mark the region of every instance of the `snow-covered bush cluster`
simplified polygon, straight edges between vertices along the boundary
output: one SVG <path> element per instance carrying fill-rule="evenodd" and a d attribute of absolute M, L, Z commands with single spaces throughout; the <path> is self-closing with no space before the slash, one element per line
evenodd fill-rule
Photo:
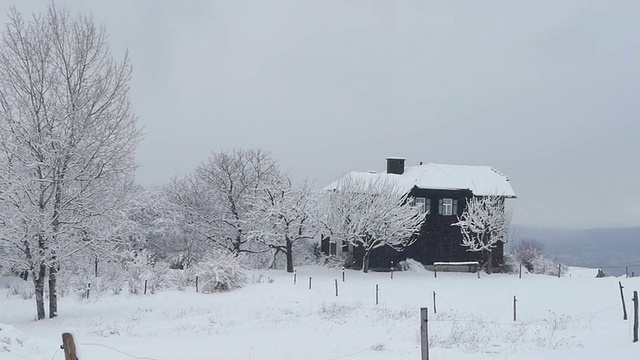
<path fill-rule="evenodd" d="M 423 264 L 413 259 L 407 259 L 398 263 L 398 268 L 403 271 L 420 272 L 425 272 L 426 270 Z"/>
<path fill-rule="evenodd" d="M 241 262 L 241 258 L 218 250 L 210 252 L 205 259 L 199 262 L 195 271 L 198 276 L 200 291 L 204 293 L 209 293 L 229 291 L 242 287 L 246 284 L 248 279 L 246 271 Z"/>
<path fill-rule="evenodd" d="M 505 256 L 505 264 L 513 272 L 518 271 L 518 268 L 521 264 L 529 273 L 540 274 L 558 276 L 559 270 L 561 275 L 567 272 L 567 267 L 547 257 L 544 253 L 544 244 L 535 240 L 523 240 L 517 244 L 511 253 Z"/>

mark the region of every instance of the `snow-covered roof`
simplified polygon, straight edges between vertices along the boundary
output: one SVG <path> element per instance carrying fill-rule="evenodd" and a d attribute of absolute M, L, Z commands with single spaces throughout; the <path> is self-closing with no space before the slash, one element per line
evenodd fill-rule
<path fill-rule="evenodd" d="M 412 188 L 450 190 L 470 190 L 475 196 L 485 196 L 494 195 L 515 198 L 516 195 L 506 176 L 489 166 L 480 166 L 458 165 L 427 163 L 429 164 L 410 166 L 406 167 L 403 174 L 391 174 L 384 172 L 376 173 L 351 171 L 342 178 L 349 177 L 356 181 L 363 181 L 367 183 L 372 183 L 378 181 L 387 181 L 398 186 L 399 190 L 409 193 Z M 326 191 L 339 189 L 341 178 L 325 187 Z"/>

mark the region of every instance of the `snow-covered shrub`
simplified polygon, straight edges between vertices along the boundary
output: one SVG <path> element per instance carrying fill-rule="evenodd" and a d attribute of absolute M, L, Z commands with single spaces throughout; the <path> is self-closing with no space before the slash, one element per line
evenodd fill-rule
<path fill-rule="evenodd" d="M 188 268 L 183 270 L 177 269 L 172 269 L 168 271 L 167 278 L 167 282 L 169 287 L 182 291 L 187 287 L 191 285 L 193 281 L 194 277 L 192 268 Z"/>
<path fill-rule="evenodd" d="M 125 286 L 128 276 L 125 266 L 119 262 L 108 262 L 102 268 L 100 277 L 100 281 L 98 282 L 99 286 L 92 285 L 92 289 L 95 287 L 98 292 L 109 290 L 115 294 L 119 294 Z"/>
<path fill-rule="evenodd" d="M 153 295 L 156 291 L 168 286 L 167 278 L 169 271 L 169 264 L 162 262 L 155 262 L 152 266 L 148 275 L 150 276 L 145 280 L 148 280 L 148 289 Z"/>
<path fill-rule="evenodd" d="M 317 241 L 308 239 L 305 239 L 294 242 L 293 247 L 294 257 L 294 262 L 296 266 L 309 265 L 315 265 L 319 264 L 319 261 L 322 256 L 320 245 Z"/>
<path fill-rule="evenodd" d="M 169 269 L 169 265 L 162 262 L 154 262 L 151 255 L 144 250 L 133 256 L 132 261 L 127 264 L 128 281 L 130 294 L 140 294 L 144 292 L 146 282 L 146 291 L 152 293 L 166 286 L 166 280 Z"/>
<path fill-rule="evenodd" d="M 503 273 L 517 273 L 519 270 L 520 263 L 514 253 L 505 253 L 504 256 L 504 261 L 502 265 L 500 267 L 499 271 Z"/>
<path fill-rule="evenodd" d="M 347 268 L 351 268 L 354 262 L 352 254 L 348 253 L 344 253 L 340 255 L 333 255 L 329 256 L 323 255 L 320 259 L 321 264 L 330 268 L 340 268 L 344 267 Z"/>
<path fill-rule="evenodd" d="M 543 255 L 541 255 L 531 260 L 532 273 L 539 274 L 558 276 L 558 272 L 560 269 L 560 275 L 564 274 L 568 270 L 566 266 L 557 264 L 559 263 L 552 260 Z"/>
<path fill-rule="evenodd" d="M 518 263 L 523 265 L 528 270 L 533 272 L 534 268 L 533 264 L 534 260 L 542 256 L 543 257 L 544 244 L 538 241 L 533 239 L 523 240 L 517 243 L 513 251 L 512 252 L 514 256 Z"/>
<path fill-rule="evenodd" d="M 220 250 L 214 250 L 202 259 L 196 266 L 196 273 L 199 277 L 199 287 L 203 293 L 208 293 L 228 291 L 243 287 L 247 281 L 246 269 L 241 262 L 241 257 L 235 256 Z"/>
<path fill-rule="evenodd" d="M 143 250 L 138 253 L 134 253 L 129 261 L 125 265 L 127 272 L 127 280 L 129 288 L 129 292 L 132 294 L 139 294 L 143 292 L 145 280 L 148 280 L 151 276 L 152 264 L 147 252 Z"/>
<path fill-rule="evenodd" d="M 516 273 L 519 269 L 520 264 L 527 269 L 531 273 L 558 276 L 558 271 L 560 268 L 560 275 L 566 273 L 567 267 L 563 265 L 559 265 L 559 263 L 547 257 L 543 252 L 544 244 L 536 240 L 525 240 L 516 244 L 516 245 L 511 254 L 505 255 L 505 265 L 511 261 L 512 271 Z"/>
<path fill-rule="evenodd" d="M 398 269 L 403 270 L 401 271 L 421 272 L 425 272 L 426 270 L 424 266 L 424 265 L 417 261 L 412 259 L 405 259 L 407 260 L 400 261 L 397 265 Z"/>

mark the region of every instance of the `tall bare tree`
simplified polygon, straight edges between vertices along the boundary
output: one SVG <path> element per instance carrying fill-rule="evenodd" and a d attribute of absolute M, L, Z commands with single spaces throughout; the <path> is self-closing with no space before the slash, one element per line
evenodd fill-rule
<path fill-rule="evenodd" d="M 453 225 L 461 227 L 462 239 L 462 245 L 467 247 L 467 251 L 479 252 L 484 252 L 486 257 L 485 266 L 487 272 L 490 274 L 493 262 L 492 251 L 499 242 L 506 242 L 511 218 L 511 212 L 505 209 L 504 197 L 493 195 L 481 197 L 474 197 L 469 200 L 463 213 Z"/>
<path fill-rule="evenodd" d="M 129 82 L 131 78 L 131 68 L 128 57 L 115 61 L 109 49 L 105 29 L 95 25 L 92 17 L 71 15 L 50 5 L 48 11 L 25 18 L 14 9 L 10 13 L 0 46 L 0 201 L 2 219 L 0 245 L 15 269 L 28 271 L 32 276 L 35 288 L 38 320 L 45 318 L 44 287 L 47 277 L 49 288 L 49 317 L 57 316 L 57 275 L 60 265 L 74 256 L 79 248 L 91 241 L 73 241 L 79 229 L 101 216 L 106 216 L 121 203 L 132 183 L 135 169 L 134 151 L 141 137 L 129 100 Z"/>

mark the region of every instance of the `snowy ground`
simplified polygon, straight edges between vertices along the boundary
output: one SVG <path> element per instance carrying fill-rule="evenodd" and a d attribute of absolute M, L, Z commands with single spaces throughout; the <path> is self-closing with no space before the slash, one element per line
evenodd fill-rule
<path fill-rule="evenodd" d="M 86 300 L 72 294 L 61 299 L 59 318 L 36 322 L 34 299 L 24 300 L 0 284 L 0 359 L 64 359 L 60 346 L 62 331 L 75 333 L 80 359 L 132 359 L 127 354 L 146 359 L 324 359 L 419 359 L 419 307 L 429 307 L 430 359 L 600 359 L 604 358 L 629 359 L 640 354 L 640 343 L 632 343 L 632 321 L 623 321 L 618 281 L 624 284 L 629 318 L 633 319 L 632 290 L 640 290 L 640 278 L 594 278 L 596 270 L 574 269 L 564 278 L 525 274 L 521 280 L 517 275 L 483 274 L 479 280 L 475 274 L 439 273 L 437 280 L 431 272 L 395 272 L 393 281 L 388 273 L 362 273 L 348 270 L 343 283 L 340 270 L 317 267 L 300 267 L 295 286 L 292 275 L 277 270 L 253 275 L 261 281 L 230 293 L 214 294 L 196 294 L 193 288 L 182 291 L 167 290 L 153 295 L 103 295 Z M 517 321 L 513 321 L 513 296 L 517 297 Z M 375 284 L 379 285 L 379 305 L 375 304 Z M 437 314 L 433 310 L 433 290 L 436 294 Z M 339 296 L 335 294 L 334 280 L 338 278 Z M 311 291 L 308 287 L 309 276 L 313 277 Z"/>

